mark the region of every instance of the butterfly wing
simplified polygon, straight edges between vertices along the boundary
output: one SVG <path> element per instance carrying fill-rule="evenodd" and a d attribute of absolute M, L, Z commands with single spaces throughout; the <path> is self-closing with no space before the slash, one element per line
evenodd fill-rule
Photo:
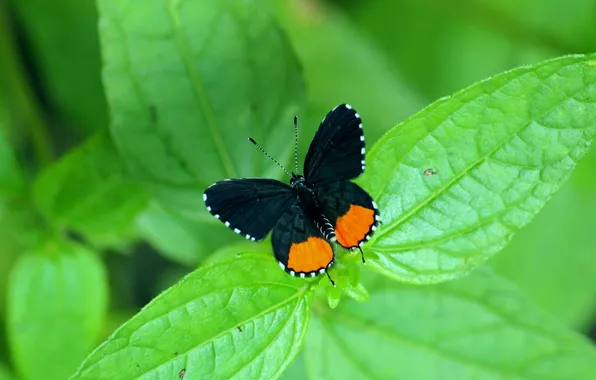
<path fill-rule="evenodd" d="M 354 248 L 360 246 L 366 241 L 368 241 L 376 229 L 380 220 L 379 212 L 375 203 L 367 192 L 356 184 L 348 181 L 327 184 L 316 188 L 315 193 L 322 213 L 329 219 L 335 230 L 336 239 L 339 244 L 345 248 Z"/>
<path fill-rule="evenodd" d="M 304 175 L 308 184 L 312 186 L 317 186 L 325 183 L 352 179 L 360 175 L 364 169 L 365 145 L 361 119 L 358 113 L 350 106 L 345 103 L 336 107 L 328 113 L 321 123 L 311 143 L 305 159 Z"/>
<path fill-rule="evenodd" d="M 333 249 L 313 223 L 305 214 L 299 201 L 297 199 L 291 206 L 286 209 L 275 226 L 272 233 L 272 242 L 274 254 L 280 265 L 285 271 L 294 276 L 304 277 L 317 275 L 325 272 L 329 266 L 333 263 L 334 255 Z"/>
<path fill-rule="evenodd" d="M 278 221 L 284 212 L 295 199 L 292 188 L 286 184 L 276 180 L 259 178 L 250 178 L 248 179 L 235 179 L 220 181 L 207 188 L 203 195 L 208 211 L 235 232 L 251 240 L 256 241 L 264 239 Z"/>

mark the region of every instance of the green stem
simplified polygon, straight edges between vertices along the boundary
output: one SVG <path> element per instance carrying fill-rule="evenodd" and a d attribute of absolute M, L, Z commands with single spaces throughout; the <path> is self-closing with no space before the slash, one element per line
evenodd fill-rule
<path fill-rule="evenodd" d="M 15 47 L 13 36 L 10 29 L 10 22 L 7 12 L 6 1 L 0 0 L 0 101 L 4 102 L 14 125 L 17 129 L 21 124 L 29 135 L 34 149 L 35 160 L 39 170 L 54 160 L 54 152 L 39 105 L 27 80 L 26 75 Z"/>

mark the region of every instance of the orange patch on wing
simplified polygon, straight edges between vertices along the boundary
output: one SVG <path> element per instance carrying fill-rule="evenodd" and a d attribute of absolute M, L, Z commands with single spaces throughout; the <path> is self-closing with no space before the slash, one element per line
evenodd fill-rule
<path fill-rule="evenodd" d="M 342 216 L 337 219 L 335 229 L 336 237 L 339 244 L 346 248 L 356 247 L 365 237 L 370 232 L 375 220 L 375 210 L 352 204 L 347 212 Z"/>
<path fill-rule="evenodd" d="M 306 242 L 292 244 L 290 248 L 288 263 L 287 268 L 296 272 L 313 272 L 327 267 L 333 261 L 333 251 L 329 243 L 323 239 L 318 237 L 309 237 Z"/>

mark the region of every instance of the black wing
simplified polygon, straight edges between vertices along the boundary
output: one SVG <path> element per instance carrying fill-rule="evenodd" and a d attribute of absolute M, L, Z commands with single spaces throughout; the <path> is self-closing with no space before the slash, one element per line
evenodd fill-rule
<path fill-rule="evenodd" d="M 304 171 L 306 180 L 309 185 L 314 186 L 330 182 L 353 179 L 358 176 L 364 171 L 365 145 L 361 120 L 359 115 L 350 105 L 344 104 L 338 106 L 328 113 L 321 123 L 312 141 L 305 159 Z"/>
<path fill-rule="evenodd" d="M 340 245 L 346 248 L 354 248 L 359 246 L 368 241 L 376 229 L 380 220 L 379 212 L 375 203 L 367 192 L 356 184 L 348 181 L 325 184 L 316 188 L 315 192 L 321 211 L 329 220 L 334 228 L 337 241 Z"/>
<path fill-rule="evenodd" d="M 291 207 L 287 208 L 275 226 L 272 233 L 272 243 L 274 254 L 280 265 L 285 271 L 294 276 L 306 277 L 307 276 L 314 276 L 324 273 L 333 262 L 334 258 L 334 253 L 332 247 L 313 223 L 305 214 L 299 201 L 296 200 Z"/>
<path fill-rule="evenodd" d="M 217 182 L 205 190 L 203 197 L 208 211 L 235 232 L 251 240 L 256 241 L 264 239 L 278 221 L 282 214 L 291 204 L 295 199 L 292 189 L 289 185 L 273 179 L 252 178 L 250 179 L 234 179 Z"/>

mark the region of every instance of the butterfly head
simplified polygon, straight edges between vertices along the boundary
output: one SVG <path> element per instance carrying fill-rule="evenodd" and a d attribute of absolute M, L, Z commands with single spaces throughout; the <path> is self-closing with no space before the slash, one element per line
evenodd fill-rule
<path fill-rule="evenodd" d="M 303 186 L 305 185 L 305 179 L 303 175 L 299 175 L 294 173 L 292 173 L 292 177 L 290 181 L 290 184 L 292 187 Z"/>

